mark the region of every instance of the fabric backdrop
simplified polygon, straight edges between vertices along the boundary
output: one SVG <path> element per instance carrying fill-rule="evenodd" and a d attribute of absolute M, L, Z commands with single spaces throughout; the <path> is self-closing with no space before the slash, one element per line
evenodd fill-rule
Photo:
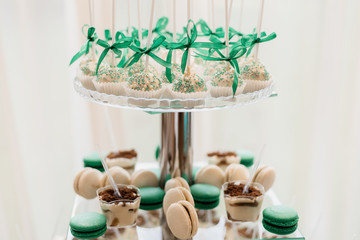
<path fill-rule="evenodd" d="M 194 130 L 195 160 L 203 160 L 207 150 L 247 148 L 256 152 L 265 142 L 264 163 L 274 166 L 277 171 L 277 178 L 274 188 L 283 203 L 293 206 L 300 214 L 300 229 L 307 239 L 360 239 L 360 233 L 358 216 L 360 212 L 360 160 L 360 94 L 360 60 L 359 56 L 360 28 L 360 2 L 355 0 L 301 0 L 268 0 L 265 4 L 263 29 L 269 33 L 274 31 L 279 35 L 276 40 L 261 45 L 259 56 L 277 81 L 276 89 L 278 97 L 240 108 L 198 113 L 194 114 Z M 104 152 L 116 146 L 122 148 L 135 147 L 140 154 L 139 161 L 154 161 L 154 148 L 160 141 L 160 117 L 136 111 L 107 108 L 87 102 L 74 93 L 72 82 L 76 69 L 67 65 L 84 40 L 80 30 L 82 25 L 89 22 L 87 0 L 67 1 L 43 0 L 0 0 L 0 150 L 1 154 L 0 183 L 0 239 L 53 239 L 57 236 L 65 236 L 75 194 L 72 188 L 73 178 L 82 165 L 81 157 L 98 143 Z M 245 0 L 243 22 L 239 22 L 239 0 L 234 0 L 230 25 L 248 31 L 256 26 L 258 1 Z M 95 0 L 95 25 L 98 30 L 111 26 L 111 0 Z M 210 20 L 208 0 L 195 0 L 192 7 L 194 19 Z M 117 28 L 127 27 L 127 0 L 118 0 Z M 215 0 L 216 5 L 215 22 L 217 26 L 224 26 L 224 0 Z M 170 1 L 158 0 L 155 14 L 157 18 L 171 11 Z M 187 22 L 184 1 L 178 0 L 178 29 Z M 143 26 L 148 24 L 150 0 L 142 0 Z M 136 2 L 132 1 L 131 22 L 136 25 Z"/>

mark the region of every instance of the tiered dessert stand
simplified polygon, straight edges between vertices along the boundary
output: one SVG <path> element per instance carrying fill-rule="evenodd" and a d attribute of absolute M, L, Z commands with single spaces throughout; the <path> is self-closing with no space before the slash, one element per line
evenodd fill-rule
<path fill-rule="evenodd" d="M 166 175 L 179 176 L 187 175 L 191 184 L 193 182 L 192 175 L 193 157 L 192 140 L 192 116 L 194 112 L 216 110 L 247 105 L 276 95 L 273 84 L 266 88 L 258 91 L 240 95 L 233 97 L 223 97 L 217 98 L 209 97 L 205 98 L 199 103 L 199 99 L 196 99 L 199 104 L 193 107 L 186 107 L 193 104 L 187 104 L 195 100 L 167 99 L 139 99 L 123 96 L 110 95 L 91 90 L 84 88 L 80 82 L 75 79 L 74 86 L 77 93 L 81 96 L 90 101 L 109 106 L 126 109 L 138 110 L 161 114 L 161 136 L 160 159 L 160 183 L 163 187 Z M 226 213 L 224 207 L 219 207 L 220 221 L 214 226 L 208 229 L 200 229 L 194 239 L 239 239 L 230 234 L 231 228 L 226 227 Z M 166 227 L 166 221 L 160 221 L 163 223 L 160 227 L 152 229 L 146 229 L 146 234 L 143 233 L 144 229 L 140 227 L 136 227 L 136 233 L 134 239 L 175 239 L 175 237 L 164 236 L 164 230 Z M 83 204 L 84 200 L 77 196 L 73 211 L 73 215 L 83 211 L 97 210 L 93 208 L 98 204 Z M 265 195 L 264 207 L 280 203 L 274 192 L 271 190 Z M 298 230 L 284 239 L 305 239 Z M 138 168 L 150 167 L 141 163 L 138 163 Z M 73 239 L 69 232 L 67 239 Z M 141 105 L 135 104 L 141 100 Z M 155 161 L 151 166 L 156 166 Z M 204 164 L 200 162 L 195 164 Z"/>

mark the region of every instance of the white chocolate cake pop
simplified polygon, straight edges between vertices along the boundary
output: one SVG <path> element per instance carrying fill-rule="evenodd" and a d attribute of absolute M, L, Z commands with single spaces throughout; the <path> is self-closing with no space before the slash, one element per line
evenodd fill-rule
<path fill-rule="evenodd" d="M 177 64 L 172 64 L 171 75 L 172 82 L 176 82 L 183 78 L 183 73 L 182 75 L 181 67 Z M 166 71 L 163 71 L 161 78 L 163 83 L 170 83 L 166 76 Z"/>
<path fill-rule="evenodd" d="M 131 76 L 128 82 L 128 88 L 132 89 L 133 90 L 150 92 L 148 91 L 154 91 L 158 90 L 162 88 L 162 84 L 160 79 L 154 74 L 152 72 L 146 71 L 145 72 L 141 71 L 136 73 Z"/>
<path fill-rule="evenodd" d="M 124 82 L 127 76 L 126 71 L 124 71 L 124 69 L 116 67 L 104 67 L 103 69 L 99 70 L 97 79 L 98 79 L 99 82 Z"/>
<path fill-rule="evenodd" d="M 190 73 L 190 74 L 185 73 L 184 76 L 184 78 L 174 83 L 172 89 L 174 92 L 187 93 L 206 92 L 207 90 L 204 80 L 194 73 Z"/>
<path fill-rule="evenodd" d="M 272 77 L 271 76 L 268 72 L 263 64 L 258 61 L 256 61 L 252 59 L 251 59 L 245 63 L 241 68 L 240 70 L 241 78 L 247 80 L 261 80 L 263 81 L 268 80 Z"/>

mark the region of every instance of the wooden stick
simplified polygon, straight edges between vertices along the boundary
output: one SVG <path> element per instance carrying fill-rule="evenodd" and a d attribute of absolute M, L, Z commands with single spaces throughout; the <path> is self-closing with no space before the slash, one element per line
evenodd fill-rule
<path fill-rule="evenodd" d="M 140 6 L 140 0 L 137 0 L 138 14 L 138 26 L 139 28 L 138 33 L 140 45 L 141 48 L 142 46 L 142 34 L 141 21 Z"/>
<path fill-rule="evenodd" d="M 190 72 L 191 58 L 191 48 L 189 48 L 187 62 L 187 68 L 188 72 L 187 72 L 190 76 Z M 187 17 L 188 23 L 191 18 L 191 13 L 190 9 L 191 1 L 189 0 L 187 0 Z M 187 29 L 189 36 L 190 34 L 190 29 Z"/>
<path fill-rule="evenodd" d="M 112 0 L 112 44 L 114 44 L 115 40 L 115 16 L 116 10 L 115 12 L 116 6 L 115 1 L 117 0 Z M 115 55 L 113 51 L 112 50 L 112 54 L 111 65 L 114 66 L 115 64 Z"/>
<path fill-rule="evenodd" d="M 131 20 L 130 13 L 131 7 L 130 9 L 131 4 L 130 6 L 130 0 L 128 0 L 128 36 L 131 37 Z"/>
<path fill-rule="evenodd" d="M 177 41 L 176 36 L 176 0 L 173 0 L 173 42 L 176 42 Z M 176 63 L 176 50 L 174 50 L 173 53 L 173 61 L 175 65 Z"/>
<path fill-rule="evenodd" d="M 152 32 L 153 24 L 154 12 L 155 0 L 152 0 L 151 10 L 150 19 L 149 27 L 148 31 L 147 48 L 148 50 L 152 41 Z M 146 58 L 145 67 L 145 71 L 147 70 L 149 62 L 149 56 L 147 53 Z"/>
<path fill-rule="evenodd" d="M 258 18 L 257 29 L 257 37 L 260 38 L 261 34 L 261 30 L 263 14 L 264 6 L 264 0 L 261 0 L 260 9 Z M 254 58 L 255 62 L 257 61 L 258 57 L 259 47 L 259 43 L 257 43 L 255 47 Z"/>
<path fill-rule="evenodd" d="M 226 49 L 226 57 L 229 57 L 229 15 L 228 0 L 225 0 L 225 33 Z"/>

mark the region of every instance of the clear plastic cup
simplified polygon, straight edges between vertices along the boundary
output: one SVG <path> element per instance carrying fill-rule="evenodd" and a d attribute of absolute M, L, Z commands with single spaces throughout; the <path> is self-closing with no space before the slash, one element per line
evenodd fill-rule
<path fill-rule="evenodd" d="M 264 188 L 261 184 L 255 183 L 250 183 L 249 189 L 254 188 L 260 191 L 261 195 L 256 197 L 244 195 L 240 193 L 239 195 L 235 196 L 230 196 L 230 194 L 225 194 L 225 192 L 228 188 L 229 184 L 241 185 L 241 184 L 245 185 L 247 181 L 243 180 L 239 181 L 231 182 L 227 182 L 222 186 L 222 190 L 224 193 L 224 197 L 228 220 L 236 222 L 240 221 L 243 222 L 254 222 L 258 220 L 260 214 L 265 192 Z"/>
<path fill-rule="evenodd" d="M 137 217 L 140 204 L 140 200 L 141 198 L 139 189 L 136 187 L 131 185 L 117 184 L 118 188 L 122 188 L 123 187 L 128 188 L 135 189 L 138 195 L 138 197 L 132 200 L 126 199 L 121 199 L 109 202 L 100 199 L 100 193 L 108 189 L 112 189 L 111 185 L 100 188 L 96 191 L 99 199 L 101 209 L 107 220 L 107 225 L 110 227 L 118 227 L 131 226 L 135 224 Z"/>

